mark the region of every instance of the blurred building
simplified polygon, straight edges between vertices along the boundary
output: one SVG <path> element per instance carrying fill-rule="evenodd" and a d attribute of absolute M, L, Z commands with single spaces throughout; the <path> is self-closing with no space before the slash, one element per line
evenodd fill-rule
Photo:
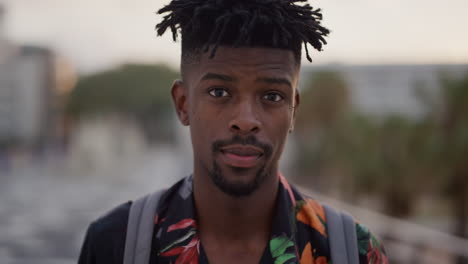
<path fill-rule="evenodd" d="M 54 56 L 52 52 L 46 48 L 31 46 L 21 46 L 10 43 L 3 34 L 3 20 L 4 10 L 0 6 L 0 126 L 0 143 L 8 145 L 22 146 L 29 148 L 40 148 L 54 136 L 54 122 L 56 122 L 54 114 L 55 86 L 54 71 Z"/>
<path fill-rule="evenodd" d="M 336 72 L 342 76 L 345 80 L 351 93 L 351 100 L 354 107 L 364 113 L 375 116 L 382 116 L 390 114 L 401 114 L 409 117 L 416 118 L 423 116 L 427 110 L 424 105 L 422 96 L 417 88 L 422 88 L 424 93 L 428 93 L 435 97 L 440 90 L 440 79 L 442 75 L 458 78 L 468 74 L 468 64 L 451 64 L 441 65 L 437 64 L 429 65 L 412 65 L 406 64 L 404 65 L 327 65 L 309 66 L 303 67 L 301 75 L 302 81 L 302 85 L 307 85 L 308 79 L 313 77 L 315 73 L 324 72 Z"/>

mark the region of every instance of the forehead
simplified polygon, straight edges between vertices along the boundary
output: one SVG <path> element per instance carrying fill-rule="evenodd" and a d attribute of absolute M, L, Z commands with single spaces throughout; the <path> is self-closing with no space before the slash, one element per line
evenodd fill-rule
<path fill-rule="evenodd" d="M 187 64 L 190 74 L 195 78 L 208 72 L 223 72 L 235 74 L 240 74 L 244 73 L 249 74 L 260 74 L 287 75 L 291 78 L 296 76 L 299 71 L 299 67 L 295 60 L 294 53 L 290 50 L 270 48 L 244 47 L 236 48 L 220 46 L 213 58 L 208 58 L 211 51 L 201 54 L 197 60 Z"/>

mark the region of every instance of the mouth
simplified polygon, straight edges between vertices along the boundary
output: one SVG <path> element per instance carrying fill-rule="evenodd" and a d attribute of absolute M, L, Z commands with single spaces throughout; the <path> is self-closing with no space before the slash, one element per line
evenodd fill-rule
<path fill-rule="evenodd" d="M 220 153 L 221 151 L 221 158 L 223 162 L 229 166 L 233 167 L 242 168 L 250 168 L 256 166 L 259 162 L 261 158 L 264 154 L 263 150 L 254 146 L 248 145 L 232 145 L 221 148 Z"/>

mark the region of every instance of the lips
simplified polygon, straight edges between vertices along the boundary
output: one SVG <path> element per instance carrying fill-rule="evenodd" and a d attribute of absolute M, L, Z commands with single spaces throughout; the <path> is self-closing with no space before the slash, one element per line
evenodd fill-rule
<path fill-rule="evenodd" d="M 222 161 L 228 165 L 233 167 L 244 168 L 248 168 L 256 166 L 263 155 L 264 154 L 263 150 L 254 146 L 248 145 L 232 145 L 221 148 L 221 157 Z"/>

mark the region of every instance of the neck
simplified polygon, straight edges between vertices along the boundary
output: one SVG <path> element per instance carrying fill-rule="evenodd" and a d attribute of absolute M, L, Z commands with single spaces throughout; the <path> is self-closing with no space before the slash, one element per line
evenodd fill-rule
<path fill-rule="evenodd" d="M 203 237 L 209 237 L 222 243 L 224 241 L 268 240 L 270 234 L 271 226 L 276 200 L 279 182 L 278 173 L 268 177 L 256 191 L 250 195 L 245 197 L 233 197 L 221 191 L 212 181 L 208 175 L 198 174 L 194 171 L 194 194 L 200 235 Z"/>

